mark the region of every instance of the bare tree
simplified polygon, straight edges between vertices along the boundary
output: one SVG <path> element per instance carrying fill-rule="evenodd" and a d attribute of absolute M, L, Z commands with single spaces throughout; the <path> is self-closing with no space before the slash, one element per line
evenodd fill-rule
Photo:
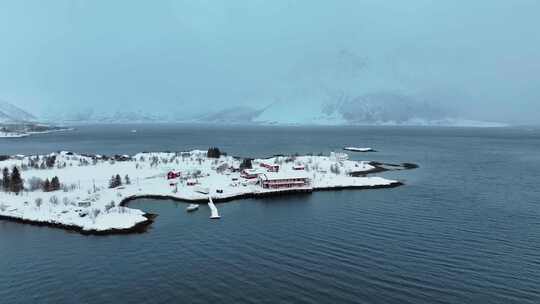
<path fill-rule="evenodd" d="M 54 195 L 50 197 L 49 202 L 54 205 L 56 206 L 57 204 L 58 206 L 59 200 L 57 196 Z"/>
<path fill-rule="evenodd" d="M 33 177 L 28 180 L 29 191 L 35 191 L 41 189 L 44 181 L 40 178 L 36 177 Z"/>
<path fill-rule="evenodd" d="M 36 206 L 36 207 L 40 208 L 40 207 L 43 203 L 43 199 L 41 198 L 36 198 L 34 202 Z"/>

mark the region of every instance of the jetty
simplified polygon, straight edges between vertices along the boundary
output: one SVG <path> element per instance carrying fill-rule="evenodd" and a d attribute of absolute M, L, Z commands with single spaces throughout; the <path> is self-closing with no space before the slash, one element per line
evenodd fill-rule
<path fill-rule="evenodd" d="M 344 147 L 343 150 L 354 152 L 376 152 L 376 150 L 370 147 Z"/>
<path fill-rule="evenodd" d="M 220 217 L 217 207 L 214 204 L 211 196 L 208 196 L 209 201 L 208 204 L 209 207 L 211 211 L 211 214 L 210 219 L 219 219 Z"/>

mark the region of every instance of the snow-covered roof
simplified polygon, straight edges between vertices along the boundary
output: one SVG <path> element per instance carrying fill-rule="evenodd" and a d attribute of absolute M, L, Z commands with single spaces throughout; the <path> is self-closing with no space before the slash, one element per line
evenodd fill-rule
<path fill-rule="evenodd" d="M 266 172 L 266 171 L 261 170 L 257 168 L 253 168 L 255 169 L 245 169 L 244 171 L 248 174 L 262 174 Z"/>
<path fill-rule="evenodd" d="M 270 172 L 264 173 L 260 175 L 260 178 L 266 180 L 274 180 L 293 179 L 305 179 L 309 178 L 308 174 L 306 172 L 302 171 L 298 171 L 290 172 L 283 171 L 281 172 Z"/>

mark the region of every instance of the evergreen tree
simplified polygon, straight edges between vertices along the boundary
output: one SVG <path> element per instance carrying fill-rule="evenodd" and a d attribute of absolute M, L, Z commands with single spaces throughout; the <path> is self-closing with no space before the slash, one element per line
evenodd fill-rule
<path fill-rule="evenodd" d="M 244 159 L 240 165 L 240 169 L 242 170 L 247 169 L 252 169 L 252 160 L 248 158 Z"/>
<path fill-rule="evenodd" d="M 111 189 L 116 187 L 116 180 L 114 175 L 113 175 L 110 180 L 109 183 L 109 188 L 111 188 Z"/>
<path fill-rule="evenodd" d="M 221 151 L 216 147 L 212 147 L 208 149 L 207 156 L 209 158 L 219 158 L 221 155 Z"/>
<path fill-rule="evenodd" d="M 48 156 L 46 159 L 46 165 L 49 169 L 50 168 L 54 167 L 56 160 L 56 155 L 51 155 L 53 156 Z"/>
<path fill-rule="evenodd" d="M 45 192 L 49 192 L 51 189 L 51 183 L 48 178 L 43 182 L 42 187 L 43 191 Z"/>
<path fill-rule="evenodd" d="M 12 170 L 10 182 L 10 190 L 13 192 L 18 193 L 23 190 L 23 182 L 18 168 L 16 167 Z"/>
<path fill-rule="evenodd" d="M 118 187 L 122 185 L 122 179 L 119 174 L 112 176 L 109 182 L 109 188 L 114 188 Z"/>
<path fill-rule="evenodd" d="M 122 185 L 122 180 L 120 176 L 120 175 L 117 174 L 115 178 L 115 180 L 116 186 L 114 187 L 118 187 Z"/>
<path fill-rule="evenodd" d="M 60 185 L 59 178 L 56 176 L 54 176 L 51 181 L 50 185 L 51 191 L 56 191 L 60 190 Z"/>
<path fill-rule="evenodd" d="M 128 175 L 125 175 L 125 179 L 124 177 L 125 183 L 126 185 L 130 185 L 131 183 L 130 179 Z"/>
<path fill-rule="evenodd" d="M 8 168 L 6 166 L 3 170 L 3 174 L 2 185 L 3 190 L 7 192 L 8 191 L 10 190 L 10 173 Z"/>

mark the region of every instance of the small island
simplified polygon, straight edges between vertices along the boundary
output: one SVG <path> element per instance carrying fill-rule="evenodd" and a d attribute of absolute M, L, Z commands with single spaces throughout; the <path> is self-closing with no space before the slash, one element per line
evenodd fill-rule
<path fill-rule="evenodd" d="M 384 166 L 374 162 L 349 160 L 347 153 L 332 153 L 326 156 L 305 155 L 275 156 L 264 159 L 253 159 L 228 156 L 215 147 L 207 151 L 197 150 L 186 152 L 146 152 L 133 155 L 117 155 L 111 156 L 78 154 L 66 151 L 44 155 L 24 156 L 0 156 L 0 166 L 2 170 L 0 196 L 0 219 L 57 227 L 75 231 L 85 234 L 106 234 L 144 232 L 155 216 L 127 206 L 129 202 L 139 198 L 162 198 L 194 203 L 210 203 L 214 209 L 213 202 L 223 202 L 237 199 L 350 188 L 362 189 L 389 188 L 403 185 L 398 181 L 368 175 L 382 171 L 408 169 L 412 167 L 400 165 Z"/>
<path fill-rule="evenodd" d="M 56 132 L 69 131 L 74 129 L 66 127 L 53 126 L 45 124 L 35 123 L 11 123 L 9 124 L 0 124 L 0 138 L 22 138 L 30 136 L 36 134 L 43 134 Z"/>
<path fill-rule="evenodd" d="M 342 149 L 347 151 L 354 152 L 364 152 L 362 153 L 371 152 L 375 152 L 377 151 L 370 147 L 345 147 Z"/>

